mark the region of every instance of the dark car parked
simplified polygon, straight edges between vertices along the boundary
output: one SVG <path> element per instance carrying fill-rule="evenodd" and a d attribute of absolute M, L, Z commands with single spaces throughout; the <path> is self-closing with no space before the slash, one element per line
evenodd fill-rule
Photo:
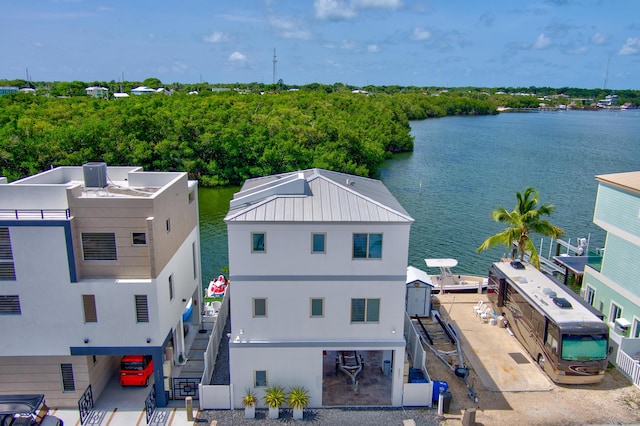
<path fill-rule="evenodd" d="M 25 394 L 23 395 L 0 395 L 0 426 L 32 426 L 36 425 L 45 426 L 63 426 L 63 421 L 56 417 L 48 415 L 49 408 L 47 406 L 44 399 L 44 395 L 40 394 Z"/>

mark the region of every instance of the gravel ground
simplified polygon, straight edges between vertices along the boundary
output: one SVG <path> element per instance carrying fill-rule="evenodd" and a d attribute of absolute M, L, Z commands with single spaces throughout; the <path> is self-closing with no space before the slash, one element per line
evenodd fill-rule
<path fill-rule="evenodd" d="M 436 411 L 427 409 L 399 409 L 381 408 L 377 409 L 341 408 L 333 408 L 329 409 L 306 409 L 303 420 L 293 420 L 291 410 L 281 409 L 280 419 L 268 419 L 268 409 L 256 409 L 256 419 L 244 419 L 244 410 L 210 410 L 199 413 L 198 422 L 209 425 L 213 419 L 218 421 L 217 426 L 226 426 L 231 425 L 238 426 L 245 425 L 249 426 L 264 425 L 300 424 L 325 425 L 337 426 L 341 425 L 354 426 L 371 426 L 386 425 L 393 426 L 397 425 L 402 426 L 405 419 L 413 419 L 416 426 L 434 426 L 440 424 Z"/>

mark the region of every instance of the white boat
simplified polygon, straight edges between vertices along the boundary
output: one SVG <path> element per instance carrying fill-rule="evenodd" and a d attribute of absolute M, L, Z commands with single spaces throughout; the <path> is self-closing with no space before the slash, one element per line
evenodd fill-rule
<path fill-rule="evenodd" d="M 226 291 L 228 283 L 226 279 L 222 274 L 209 283 L 205 293 L 205 297 L 209 298 L 216 297 L 223 297 Z"/>
<path fill-rule="evenodd" d="M 433 285 L 433 291 L 442 293 L 447 292 L 470 292 L 475 291 L 480 293 L 486 289 L 488 282 L 488 278 L 479 276 L 469 275 L 460 275 L 452 273 L 451 268 L 457 266 L 459 262 L 455 259 L 447 258 L 432 259 L 425 259 L 426 266 L 430 268 L 439 268 L 440 274 L 430 274 L 429 276 Z"/>

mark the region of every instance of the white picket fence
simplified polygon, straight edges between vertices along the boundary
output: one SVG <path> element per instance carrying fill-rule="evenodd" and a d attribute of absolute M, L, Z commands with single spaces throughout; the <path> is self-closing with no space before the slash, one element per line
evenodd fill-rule
<path fill-rule="evenodd" d="M 633 383 L 636 387 L 640 388 L 640 362 L 632 357 L 622 350 L 618 350 L 616 360 L 616 364 L 619 370 L 626 374 L 631 379 Z"/>

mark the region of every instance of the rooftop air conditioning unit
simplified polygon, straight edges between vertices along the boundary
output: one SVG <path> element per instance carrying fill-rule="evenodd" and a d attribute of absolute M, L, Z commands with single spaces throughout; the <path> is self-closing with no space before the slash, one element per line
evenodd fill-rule
<path fill-rule="evenodd" d="M 85 188 L 103 188 L 108 186 L 107 179 L 107 166 L 105 162 L 90 162 L 83 165 L 83 172 L 84 176 Z"/>

